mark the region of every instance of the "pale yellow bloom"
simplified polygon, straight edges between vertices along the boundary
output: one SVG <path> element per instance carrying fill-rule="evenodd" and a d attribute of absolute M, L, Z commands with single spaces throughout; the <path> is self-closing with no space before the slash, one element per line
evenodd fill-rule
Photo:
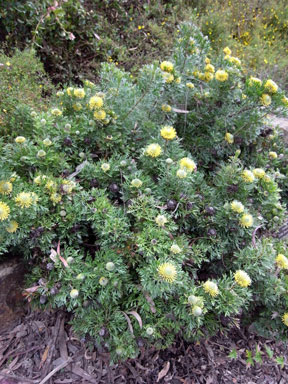
<path fill-rule="evenodd" d="M 81 99 L 85 97 L 85 90 L 82 88 L 75 88 L 74 91 L 74 96 L 78 98 L 82 98 Z"/>
<path fill-rule="evenodd" d="M 255 176 L 254 176 L 253 172 L 252 172 L 249 170 L 244 170 L 241 175 L 244 181 L 247 182 L 251 183 L 255 180 Z"/>
<path fill-rule="evenodd" d="M 248 274 L 245 271 L 239 270 L 235 272 L 234 276 L 236 283 L 242 287 L 249 287 L 247 286 L 251 285 L 251 279 Z"/>
<path fill-rule="evenodd" d="M 249 228 L 249 227 L 253 226 L 253 218 L 251 214 L 244 214 L 240 219 L 240 225 L 245 228 Z"/>
<path fill-rule="evenodd" d="M 266 173 L 264 172 L 266 171 L 261 168 L 257 168 L 253 170 L 253 173 L 256 178 L 260 179 L 264 177 Z"/>
<path fill-rule="evenodd" d="M 26 138 L 22 136 L 19 136 L 15 138 L 15 142 L 21 144 L 25 142 L 26 140 Z"/>
<path fill-rule="evenodd" d="M 97 120 L 104 120 L 106 117 L 106 113 L 105 111 L 100 109 L 101 110 L 96 110 L 94 113 L 94 118 Z"/>
<path fill-rule="evenodd" d="M 92 96 L 89 100 L 89 105 L 90 109 L 99 108 L 101 108 L 103 105 L 103 99 L 101 97 L 97 96 Z"/>
<path fill-rule="evenodd" d="M 286 257 L 282 254 L 278 254 L 275 260 L 276 263 L 278 267 L 286 270 L 288 269 L 288 261 L 287 257 Z"/>
<path fill-rule="evenodd" d="M 164 227 L 167 222 L 168 222 L 167 218 L 163 215 L 158 215 L 155 219 L 155 221 L 159 226 Z"/>
<path fill-rule="evenodd" d="M 10 207 L 5 203 L 0 201 L 0 221 L 4 221 L 5 220 L 9 217 L 10 211 Z"/>
<path fill-rule="evenodd" d="M 229 75 L 228 74 L 225 70 L 217 70 L 216 74 L 215 75 L 216 80 L 222 82 L 226 82 L 224 81 L 228 80 Z"/>
<path fill-rule="evenodd" d="M 8 225 L 5 228 L 8 233 L 15 233 L 17 230 L 19 226 L 19 225 L 15 220 L 11 220 L 13 221 L 10 221 Z"/>
<path fill-rule="evenodd" d="M 180 160 L 180 168 L 183 169 L 184 169 L 191 172 L 195 170 L 196 170 L 196 165 L 194 161 L 192 159 L 185 157 Z"/>
<path fill-rule="evenodd" d="M 244 212 L 244 205 L 240 202 L 236 200 L 232 201 L 230 205 L 232 210 L 235 212 L 240 213 Z"/>
<path fill-rule="evenodd" d="M 234 137 L 231 133 L 227 132 L 225 135 L 225 141 L 229 143 L 229 144 L 233 144 L 234 142 Z"/>
<path fill-rule="evenodd" d="M 203 284 L 204 291 L 213 297 L 215 297 L 219 294 L 219 290 L 217 284 L 209 280 Z"/>
<path fill-rule="evenodd" d="M 177 271 L 175 265 L 169 262 L 161 264 L 160 264 L 158 268 L 158 274 L 163 280 L 167 282 L 172 283 L 176 280 L 177 276 Z"/>
<path fill-rule="evenodd" d="M 163 138 L 167 140 L 173 140 L 176 136 L 176 130 L 171 126 L 165 126 L 161 129 L 160 133 Z"/>
<path fill-rule="evenodd" d="M 0 181 L 0 193 L 4 195 L 9 195 L 12 191 L 13 187 L 11 182 L 7 181 Z"/>
<path fill-rule="evenodd" d="M 149 145 L 148 146 L 145 151 L 146 154 L 152 157 L 157 157 L 161 154 L 162 150 L 161 146 L 158 144 L 154 143 Z"/>
<path fill-rule="evenodd" d="M 32 205 L 33 201 L 33 200 L 32 196 L 30 192 L 20 192 L 15 198 L 16 205 L 17 205 L 21 208 L 28 208 Z"/>
<path fill-rule="evenodd" d="M 263 105 L 265 106 L 269 106 L 270 105 L 272 101 L 271 97 L 267 94 L 263 94 L 260 99 L 260 100 L 262 104 Z"/>
<path fill-rule="evenodd" d="M 172 63 L 169 61 L 163 61 L 160 65 L 161 70 L 166 72 L 170 73 L 172 72 L 174 68 L 173 63 Z"/>
<path fill-rule="evenodd" d="M 269 81 L 268 79 L 264 85 L 264 88 L 270 92 L 271 93 L 276 93 L 278 89 L 278 86 L 273 80 L 269 79 Z"/>

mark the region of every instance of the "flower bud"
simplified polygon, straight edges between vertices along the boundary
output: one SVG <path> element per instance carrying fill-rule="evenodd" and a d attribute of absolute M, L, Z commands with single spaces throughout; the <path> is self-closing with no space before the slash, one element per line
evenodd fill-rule
<path fill-rule="evenodd" d="M 113 271 L 115 268 L 115 264 L 112 262 L 107 262 L 106 265 L 106 269 L 109 271 Z"/>
<path fill-rule="evenodd" d="M 77 298 L 79 295 L 79 291 L 76 289 L 72 289 L 70 292 L 70 297 L 73 299 Z"/>

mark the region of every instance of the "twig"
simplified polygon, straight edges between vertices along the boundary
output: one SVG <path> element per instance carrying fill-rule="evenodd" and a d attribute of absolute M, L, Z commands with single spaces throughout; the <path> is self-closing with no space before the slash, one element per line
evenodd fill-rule
<path fill-rule="evenodd" d="M 7 374 L 2 372 L 0 372 L 0 379 L 1 377 L 1 376 L 8 379 L 13 379 L 21 382 L 21 384 L 30 383 L 37 384 L 37 381 L 39 380 L 34 380 L 30 379 L 20 376 Z"/>
<path fill-rule="evenodd" d="M 261 226 L 256 227 L 254 231 L 253 230 L 252 239 L 252 243 L 254 248 L 256 248 L 256 238 L 255 240 L 257 230 L 263 226 L 264 225 L 259 225 Z"/>
<path fill-rule="evenodd" d="M 53 375 L 66 366 L 72 361 L 72 358 L 67 358 L 69 359 L 58 366 L 47 375 L 39 384 L 43 384 L 47 382 Z"/>

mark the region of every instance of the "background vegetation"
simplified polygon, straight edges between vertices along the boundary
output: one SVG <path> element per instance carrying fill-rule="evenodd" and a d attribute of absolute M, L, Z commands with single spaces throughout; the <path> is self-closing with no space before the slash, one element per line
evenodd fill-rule
<path fill-rule="evenodd" d="M 171 50 L 173 39 L 177 31 L 177 23 L 192 18 L 201 28 L 204 34 L 208 36 L 215 52 L 227 45 L 233 49 L 234 54 L 241 58 L 246 70 L 272 77 L 287 87 L 288 81 L 287 73 L 288 31 L 288 5 L 286 0 L 242 0 L 204 0 L 151 0 L 147 1 L 119 0 L 92 1 L 88 0 L 23 0 L 14 0 L 4 3 L 0 11 L 0 40 L 7 54 L 11 54 L 16 46 L 21 49 L 32 45 L 43 62 L 45 69 L 55 82 L 79 81 L 84 78 L 94 79 L 100 62 L 111 61 L 134 72 L 142 65 L 167 54 Z"/>

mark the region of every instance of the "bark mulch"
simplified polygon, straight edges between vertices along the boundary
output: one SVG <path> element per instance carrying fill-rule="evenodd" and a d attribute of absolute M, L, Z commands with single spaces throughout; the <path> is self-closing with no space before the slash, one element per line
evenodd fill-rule
<path fill-rule="evenodd" d="M 169 349 L 161 351 L 152 348 L 148 350 L 142 349 L 137 359 L 133 359 L 114 365 L 109 365 L 109 354 L 100 353 L 95 349 L 89 349 L 87 345 L 74 335 L 69 323 L 69 315 L 62 311 L 48 312 L 36 312 L 27 315 L 10 330 L 3 331 L 0 335 L 0 384 L 66 384 L 70 383 L 83 384 L 93 383 L 98 384 L 152 384 L 156 383 L 191 384 L 288 384 L 288 364 L 286 355 L 287 351 L 283 343 L 278 343 L 263 339 L 244 330 L 233 329 L 228 335 L 218 335 L 206 341 L 195 343 L 187 343 L 180 339 Z M 246 350 L 252 351 L 254 355 L 257 347 L 262 353 L 262 363 L 254 362 L 253 367 L 247 363 Z M 285 357 L 282 367 L 275 362 L 275 358 L 280 355 Z M 274 353 L 273 358 L 268 357 L 264 345 L 268 346 Z M 227 356 L 233 350 L 237 350 L 238 358 L 232 359 Z"/>

